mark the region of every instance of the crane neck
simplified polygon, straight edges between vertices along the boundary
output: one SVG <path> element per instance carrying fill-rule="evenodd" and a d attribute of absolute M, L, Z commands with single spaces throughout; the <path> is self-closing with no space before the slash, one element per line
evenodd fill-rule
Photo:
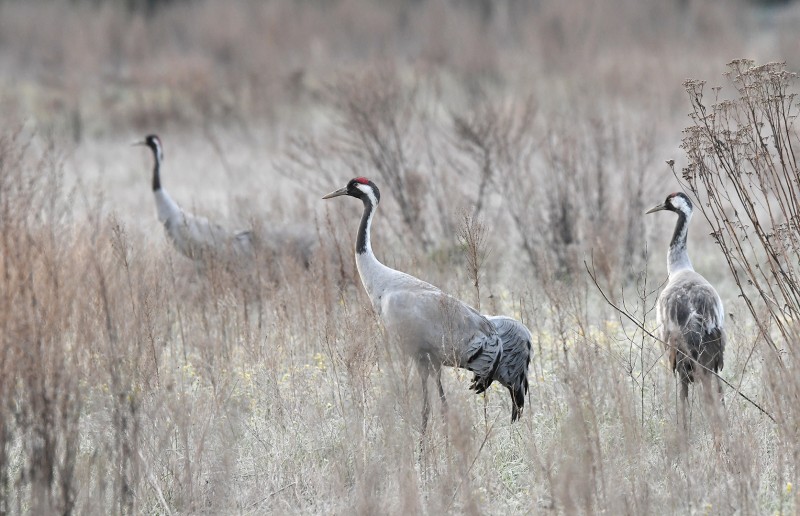
<path fill-rule="evenodd" d="M 183 213 L 177 204 L 164 189 L 153 190 L 156 204 L 158 218 L 160 222 L 165 224 L 172 220 L 172 221 L 179 220 L 175 218 L 180 216 L 180 220 L 183 220 Z"/>
<path fill-rule="evenodd" d="M 357 236 L 356 247 L 356 254 L 357 256 L 366 254 L 374 256 L 371 245 L 370 234 L 372 218 L 375 212 L 376 207 L 370 198 L 363 198 L 364 209 Z"/>
<path fill-rule="evenodd" d="M 153 150 L 154 158 L 154 163 L 152 184 L 152 188 L 154 192 L 161 190 L 160 171 L 160 167 L 161 161 L 156 150 Z"/>
<path fill-rule="evenodd" d="M 355 251 L 356 263 L 362 283 L 376 311 L 380 314 L 380 303 L 381 297 L 391 278 L 399 273 L 381 263 L 374 254 L 371 245 L 370 236 L 371 224 L 377 205 L 377 199 L 367 197 L 362 199 L 364 206 L 364 210 L 358 232 Z"/>
<path fill-rule="evenodd" d="M 688 255 L 687 246 L 688 225 L 691 218 L 691 213 L 687 214 L 682 211 L 677 211 L 678 218 L 668 252 L 668 272 L 670 275 L 681 270 L 694 270 Z"/>

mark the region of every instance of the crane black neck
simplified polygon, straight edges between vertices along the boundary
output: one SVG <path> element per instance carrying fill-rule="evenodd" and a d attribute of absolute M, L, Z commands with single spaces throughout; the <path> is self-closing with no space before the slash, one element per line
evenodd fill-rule
<path fill-rule="evenodd" d="M 687 248 L 687 242 L 688 228 L 690 217 L 682 211 L 676 210 L 678 217 L 672 239 L 670 243 L 668 258 L 668 266 L 669 270 L 677 270 L 685 268 L 692 268 L 688 255 Z"/>
<path fill-rule="evenodd" d="M 160 161 L 157 150 L 153 149 L 154 159 L 154 164 L 152 184 L 153 191 L 156 192 L 161 189 L 160 174 Z"/>
<path fill-rule="evenodd" d="M 358 232 L 356 244 L 356 253 L 360 255 L 371 251 L 370 238 L 370 234 L 371 220 L 376 207 L 368 196 L 365 196 L 361 198 L 364 205 L 364 209 L 361 220 Z"/>
<path fill-rule="evenodd" d="M 689 217 L 682 211 L 677 211 L 678 219 L 674 231 L 670 245 L 670 247 L 679 246 L 686 247 Z"/>
<path fill-rule="evenodd" d="M 154 167 L 153 176 L 152 187 L 154 192 L 161 190 L 161 186 L 159 170 L 159 163 L 157 160 Z"/>

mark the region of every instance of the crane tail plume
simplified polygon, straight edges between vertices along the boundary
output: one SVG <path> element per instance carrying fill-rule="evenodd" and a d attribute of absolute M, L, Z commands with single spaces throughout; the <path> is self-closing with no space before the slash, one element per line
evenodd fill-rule
<path fill-rule="evenodd" d="M 475 374 L 470 385 L 470 389 L 475 391 L 476 394 L 480 394 L 486 391 L 490 387 L 493 382 L 502 359 L 502 351 L 500 351 L 495 358 L 491 368 L 487 373 L 483 375 Z"/>
<path fill-rule="evenodd" d="M 525 402 L 525 395 L 528 390 L 528 381 L 525 377 L 523 383 L 515 388 L 508 387 L 512 400 L 512 410 L 511 423 L 517 421 L 522 414 Z"/>
<path fill-rule="evenodd" d="M 710 331 L 691 331 L 686 333 L 686 345 L 688 349 L 688 357 L 679 357 L 678 362 L 683 362 L 683 373 L 688 379 L 690 383 L 695 381 L 695 370 L 694 363 L 696 362 L 702 365 L 702 368 L 696 368 L 702 371 L 706 368 L 714 372 L 720 371 L 723 367 L 723 357 L 725 342 L 723 333 L 719 328 L 715 328 Z"/>
<path fill-rule="evenodd" d="M 503 353 L 499 361 L 494 378 L 509 390 L 512 404 L 511 422 L 516 421 L 522 414 L 525 402 L 525 396 L 530 388 L 527 375 L 531 353 L 531 334 L 528 328 L 520 322 L 508 317 L 498 316 L 489 316 L 488 318 L 496 328 L 503 343 Z"/>

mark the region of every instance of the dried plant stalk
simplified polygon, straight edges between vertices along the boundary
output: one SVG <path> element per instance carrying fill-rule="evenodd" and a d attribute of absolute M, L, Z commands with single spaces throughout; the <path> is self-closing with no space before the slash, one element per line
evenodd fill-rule
<path fill-rule="evenodd" d="M 790 89 L 797 75 L 787 72 L 782 62 L 757 66 L 750 60 L 737 60 L 730 63 L 726 75 L 738 95 L 732 100 L 720 99 L 721 88 L 713 88 L 713 100 L 706 99 L 704 81 L 690 80 L 685 83 L 692 107 L 692 125 L 685 129 L 682 145 L 690 161 L 680 176 L 699 200 L 698 207 L 713 228 L 713 236 L 723 252 L 737 285 L 764 338 L 776 350 L 784 347 L 777 337 L 786 343 L 796 342 L 800 331 L 794 322 L 800 315 L 800 265 L 796 257 L 800 248 L 800 232 L 798 202 L 800 172 L 795 152 L 799 136 L 794 124 L 798 111 L 795 93 Z M 774 323 L 777 333 L 771 332 L 770 321 Z M 762 317 L 765 308 L 770 318 Z"/>

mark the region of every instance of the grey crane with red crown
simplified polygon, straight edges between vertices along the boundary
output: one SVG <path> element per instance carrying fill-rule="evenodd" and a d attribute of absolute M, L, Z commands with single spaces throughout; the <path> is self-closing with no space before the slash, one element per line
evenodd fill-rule
<path fill-rule="evenodd" d="M 441 402 L 447 406 L 441 379 L 442 366 L 465 368 L 475 374 L 469 387 L 477 393 L 483 392 L 496 380 L 510 391 L 512 405 L 511 422 L 517 420 L 522 412 L 528 387 L 527 373 L 531 351 L 531 332 L 521 323 L 508 317 L 483 316 L 471 307 L 434 286 L 415 277 L 389 267 L 380 262 L 373 253 L 370 238 L 371 223 L 380 199 L 380 190 L 371 180 L 361 177 L 349 181 L 346 186 L 322 197 L 328 199 L 340 196 L 350 196 L 362 200 L 364 209 L 357 235 L 355 254 L 357 267 L 363 285 L 392 342 L 414 359 L 421 378 L 423 395 L 422 432 L 426 431 L 430 409 L 428 382 L 430 372 L 435 374 Z"/>

